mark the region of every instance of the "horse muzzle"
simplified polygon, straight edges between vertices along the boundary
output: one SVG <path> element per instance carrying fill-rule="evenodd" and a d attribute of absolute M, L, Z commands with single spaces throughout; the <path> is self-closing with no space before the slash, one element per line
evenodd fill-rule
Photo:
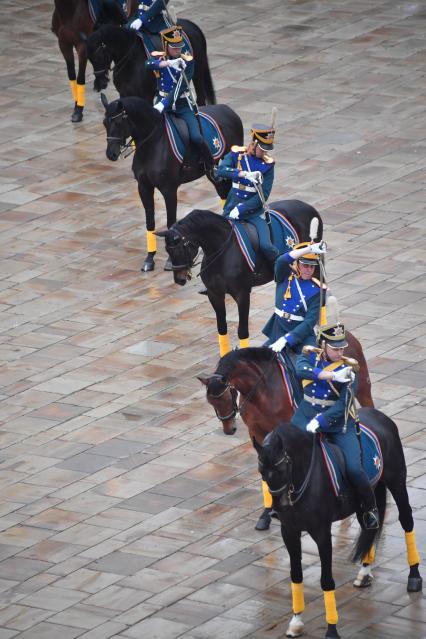
<path fill-rule="evenodd" d="M 190 278 L 188 271 L 184 270 L 175 270 L 173 271 L 174 281 L 175 283 L 181 286 L 184 286 Z"/>
<path fill-rule="evenodd" d="M 230 435 L 231 436 L 235 434 L 237 430 L 236 421 L 235 423 L 235 418 L 231 418 L 228 420 L 222 420 L 223 433 L 226 435 Z"/>
<path fill-rule="evenodd" d="M 106 152 L 106 156 L 109 160 L 114 162 L 118 160 L 120 156 L 120 152 L 118 149 L 118 151 L 109 147 L 107 147 Z"/>

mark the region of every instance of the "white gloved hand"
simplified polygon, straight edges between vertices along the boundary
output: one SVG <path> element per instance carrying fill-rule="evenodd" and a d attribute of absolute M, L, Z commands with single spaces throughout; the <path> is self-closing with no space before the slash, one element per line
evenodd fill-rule
<path fill-rule="evenodd" d="M 287 341 L 286 337 L 282 336 L 277 340 L 269 346 L 274 352 L 281 352 L 284 347 L 286 346 L 287 342 Z"/>
<path fill-rule="evenodd" d="M 167 61 L 167 66 L 171 68 L 179 70 L 180 69 L 185 67 L 180 66 L 186 63 L 180 58 L 175 58 Z"/>
<path fill-rule="evenodd" d="M 325 241 L 321 241 L 321 242 L 310 245 L 310 251 L 315 254 L 325 254 L 327 251 L 327 246 Z"/>
<path fill-rule="evenodd" d="M 346 367 L 341 369 L 337 371 L 334 371 L 333 374 L 332 381 L 335 381 L 341 383 L 347 383 L 351 381 L 352 379 L 351 373 L 353 373 L 352 368 L 348 366 Z"/>
<path fill-rule="evenodd" d="M 161 101 L 154 105 L 154 109 L 155 109 L 161 113 L 162 113 L 164 109 L 164 105 Z"/>
<path fill-rule="evenodd" d="M 314 418 L 306 425 L 306 429 L 308 432 L 315 433 L 320 427 L 320 425 L 317 419 L 315 418 Z"/>
<path fill-rule="evenodd" d="M 263 181 L 263 177 L 261 172 L 259 171 L 254 171 L 252 172 L 246 172 L 245 178 L 255 183 L 260 183 Z"/>
<path fill-rule="evenodd" d="M 130 25 L 131 30 L 132 29 L 136 29 L 137 30 L 141 28 L 142 24 L 143 24 L 141 19 L 140 18 L 136 18 Z"/>
<path fill-rule="evenodd" d="M 234 219 L 238 219 L 239 217 L 239 211 L 237 207 L 235 207 L 230 211 L 229 216 L 230 218 Z"/>

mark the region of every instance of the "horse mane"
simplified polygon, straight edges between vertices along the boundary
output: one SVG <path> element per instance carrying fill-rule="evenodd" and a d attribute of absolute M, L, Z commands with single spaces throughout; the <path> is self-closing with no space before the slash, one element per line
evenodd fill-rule
<path fill-rule="evenodd" d="M 200 230 L 200 225 L 204 225 L 212 223 L 222 224 L 227 224 L 226 220 L 223 216 L 208 210 L 194 209 L 183 218 L 177 222 L 177 227 L 183 226 L 190 232 L 196 232 Z"/>
<path fill-rule="evenodd" d="M 242 361 L 261 364 L 271 362 L 276 357 L 274 352 L 268 348 L 262 347 L 251 347 L 249 348 L 237 349 L 226 354 L 220 361 L 215 374 L 221 375 L 226 378 L 232 371 L 237 364 Z"/>

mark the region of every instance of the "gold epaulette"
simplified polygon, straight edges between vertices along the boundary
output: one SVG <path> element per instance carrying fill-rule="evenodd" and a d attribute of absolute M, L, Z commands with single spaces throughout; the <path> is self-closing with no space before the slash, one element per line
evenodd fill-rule
<path fill-rule="evenodd" d="M 152 51 L 150 55 L 153 57 L 161 57 L 166 55 L 167 54 L 163 51 Z"/>
<path fill-rule="evenodd" d="M 184 60 L 184 61 L 189 62 L 193 60 L 193 56 L 189 54 L 183 53 L 182 53 L 180 57 Z"/>
<path fill-rule="evenodd" d="M 275 162 L 275 160 L 270 156 L 266 154 L 263 156 L 263 160 L 266 164 L 270 164 Z"/>
<path fill-rule="evenodd" d="M 231 151 L 236 152 L 245 153 L 247 149 L 247 147 L 243 146 L 242 146 L 235 145 L 231 146 Z"/>
<path fill-rule="evenodd" d="M 324 353 L 322 352 L 324 351 L 320 348 L 310 345 L 304 345 L 302 349 L 302 353 L 306 355 L 313 353 L 320 354 Z"/>
<path fill-rule="evenodd" d="M 355 358 L 345 357 L 347 356 L 342 356 L 342 360 L 346 365 L 351 367 L 355 372 L 359 372 L 360 366 L 358 362 Z"/>
<path fill-rule="evenodd" d="M 321 287 L 321 282 L 317 278 L 313 277 L 311 279 L 320 289 Z M 324 283 L 323 282 L 322 287 L 323 289 L 327 289 L 327 285 Z"/>

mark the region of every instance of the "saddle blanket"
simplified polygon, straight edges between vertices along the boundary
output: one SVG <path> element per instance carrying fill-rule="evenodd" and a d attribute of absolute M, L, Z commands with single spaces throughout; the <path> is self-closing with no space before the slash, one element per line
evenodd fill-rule
<path fill-rule="evenodd" d="M 214 159 L 216 160 L 223 156 L 225 148 L 225 140 L 222 132 L 216 121 L 209 115 L 200 111 L 199 114 L 199 121 L 201 126 L 202 134 L 209 147 Z M 185 151 L 185 145 L 179 132 L 174 119 L 169 114 L 165 114 L 166 131 L 172 151 L 178 161 L 182 163 L 184 159 Z"/>
<path fill-rule="evenodd" d="M 373 430 L 360 423 L 362 452 L 362 465 L 368 477 L 371 486 L 374 487 L 381 477 L 383 470 L 383 457 L 379 441 Z M 335 453 L 336 446 L 331 445 L 321 434 L 320 441 L 321 448 L 334 492 L 336 496 L 348 489 L 349 485 L 342 466 L 342 458 L 339 462 Z"/>
<path fill-rule="evenodd" d="M 88 0 L 88 7 L 90 16 L 93 23 L 96 23 L 101 11 L 102 5 L 102 0 Z M 122 7 L 125 13 L 128 17 L 130 16 L 131 0 L 119 0 L 119 3 Z"/>
<path fill-rule="evenodd" d="M 291 250 L 294 245 L 300 242 L 298 235 L 291 223 L 281 212 L 270 209 L 271 220 L 274 244 L 278 249 L 280 254 Z M 233 224 L 233 228 L 238 244 L 250 270 L 255 272 L 256 253 L 251 243 L 244 222 L 228 220 Z"/>
<path fill-rule="evenodd" d="M 278 359 L 278 363 L 281 373 L 283 381 L 284 391 L 286 393 L 289 402 L 292 406 L 294 410 L 297 408 L 297 400 L 293 391 L 294 387 L 292 383 L 287 364 L 280 353 Z"/>

